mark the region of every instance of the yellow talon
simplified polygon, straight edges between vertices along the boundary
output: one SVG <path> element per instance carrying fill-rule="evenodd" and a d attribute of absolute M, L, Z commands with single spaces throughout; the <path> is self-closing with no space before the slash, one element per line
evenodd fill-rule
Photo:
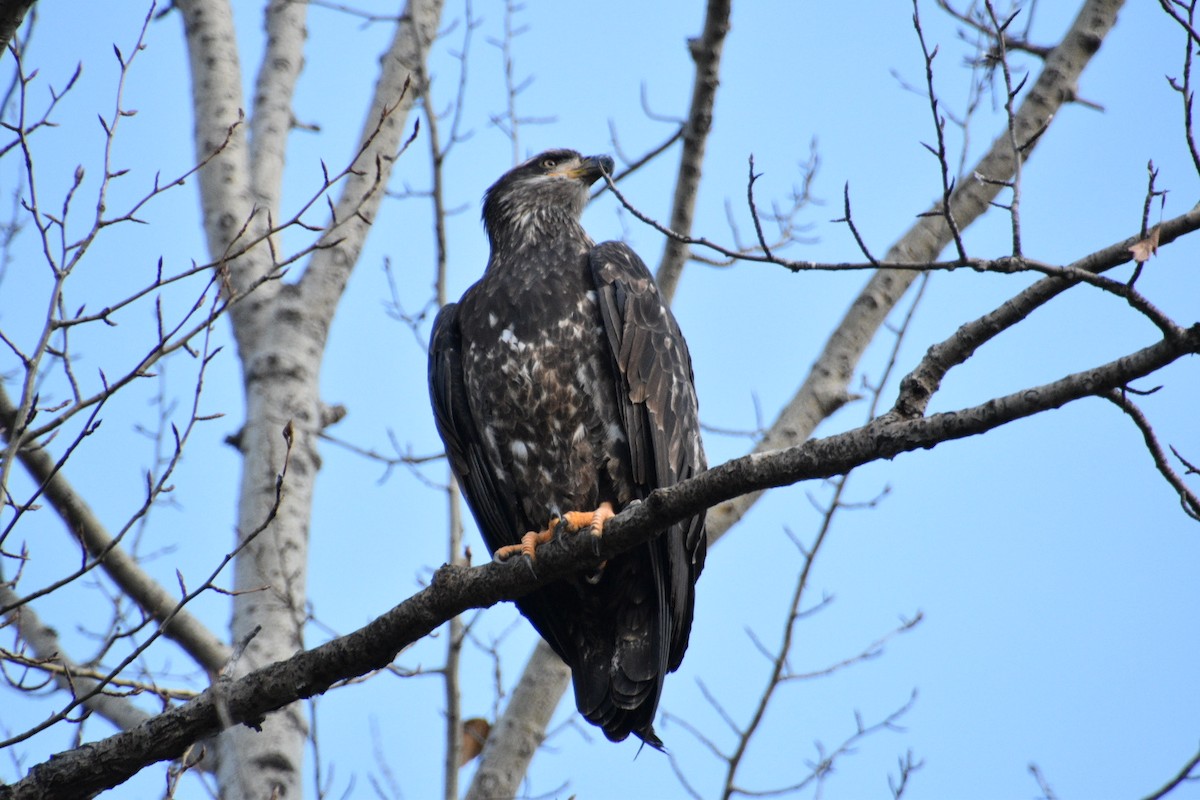
<path fill-rule="evenodd" d="M 616 515 L 612 504 L 606 501 L 600 504 L 594 512 L 568 512 L 563 516 L 572 531 L 580 531 L 586 528 L 590 528 L 594 536 L 602 536 L 604 524 L 607 520 Z"/>
<path fill-rule="evenodd" d="M 502 561 L 506 560 L 514 555 L 521 554 L 535 560 L 537 547 L 550 541 L 553 537 L 553 532 L 559 521 L 557 517 L 550 521 L 547 529 L 539 532 L 530 531 L 523 536 L 519 544 L 506 546 L 496 549 L 495 558 Z"/>
<path fill-rule="evenodd" d="M 546 529 L 539 531 L 530 531 L 522 536 L 520 543 L 501 547 L 495 551 L 494 556 L 496 560 L 504 561 L 518 554 L 527 556 L 532 560 L 536 560 L 536 550 L 538 546 L 545 544 L 553 538 L 554 532 L 561 519 L 556 517 L 550 520 Z M 593 535 L 598 537 L 602 535 L 604 524 L 616 514 L 611 503 L 606 501 L 600 504 L 596 510 L 591 512 L 570 511 L 562 517 L 571 533 L 589 529 Z"/>

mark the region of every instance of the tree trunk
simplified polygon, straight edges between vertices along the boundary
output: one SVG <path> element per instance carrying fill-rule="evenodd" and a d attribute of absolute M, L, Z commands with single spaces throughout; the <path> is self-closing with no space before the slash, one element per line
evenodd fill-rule
<path fill-rule="evenodd" d="M 247 645 L 232 669 L 235 678 L 272 662 L 288 658 L 303 647 L 308 539 L 314 483 L 320 464 L 315 441 L 320 428 L 318 370 L 325 341 L 324 328 L 309 321 L 299 304 L 300 293 L 285 285 L 260 326 L 244 339 L 255 346 L 242 349 L 247 414 L 239 445 L 244 456 L 238 519 L 238 543 L 253 537 L 235 561 L 235 585 L 240 593 L 233 598 L 232 640 L 236 648 Z M 308 730 L 299 706 L 293 705 L 267 716 L 258 732 L 238 724 L 220 736 L 219 779 L 226 798 L 300 797 L 302 757 Z M 289 461 L 277 514 L 264 529 L 275 503 L 277 478 L 287 457 Z M 282 431 L 290 424 L 294 432 L 290 457 Z"/>
<path fill-rule="evenodd" d="M 322 427 L 319 376 L 328 331 L 345 286 L 382 199 L 414 99 L 409 83 L 437 32 L 442 0 L 414 0 L 398 24 L 364 121 L 353 171 L 338 182 L 334 215 L 299 281 L 263 280 L 278 268 L 278 250 L 267 240 L 269 220 L 280 221 L 279 186 L 290 122 L 290 99 L 303 59 L 304 3 L 271 2 L 267 9 L 268 51 L 257 81 L 259 89 L 249 127 L 253 132 L 253 150 L 247 143 L 245 107 L 231 6 L 226 0 L 180 0 L 191 61 L 197 157 L 207 163 L 199 175 L 209 253 L 222 267 L 242 369 L 247 418 L 237 442 L 244 459 L 239 502 L 231 634 L 235 657 L 225 671 L 235 678 L 303 650 L 308 541 L 314 485 L 320 464 L 316 441 Z M 221 735 L 218 747 L 218 776 L 223 799 L 299 798 L 307 724 L 298 707 L 290 706 L 268 715 L 257 729 L 235 724 Z"/>

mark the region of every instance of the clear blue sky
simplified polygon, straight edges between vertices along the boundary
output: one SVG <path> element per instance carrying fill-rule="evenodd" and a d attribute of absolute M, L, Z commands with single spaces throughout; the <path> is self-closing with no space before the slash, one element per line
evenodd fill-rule
<path fill-rule="evenodd" d="M 785 686 L 749 754 L 743 785 L 766 790 L 799 780 L 818 740 L 833 748 L 853 731 L 855 711 L 871 724 L 919 694 L 900 731 L 875 734 L 840 762 L 826 789 L 829 797 L 887 796 L 887 776 L 906 749 L 924 762 L 906 797 L 1038 797 L 1026 765 L 1036 762 L 1062 798 L 1139 798 L 1165 782 L 1200 745 L 1199 528 L 1182 514 L 1130 423 L 1106 401 L 1086 400 L 990 434 L 863 468 L 852 476 L 848 499 L 863 502 L 891 489 L 875 508 L 841 514 L 813 573 L 810 606 L 827 593 L 830 606 L 798 625 L 794 669 L 812 671 L 848 657 L 919 611 L 925 620 L 875 659 L 827 678 Z M 860 259 L 841 217 L 841 187 L 849 182 L 858 227 L 879 255 L 940 192 L 928 103 L 896 80 L 922 85 L 924 69 L 908 5 L 741 2 L 734 13 L 698 208 L 697 231 L 727 242 L 726 201 L 749 236 L 744 203 L 747 156 L 754 154 L 760 199 L 785 195 L 816 138 L 821 165 L 813 193 L 825 203 L 803 212 L 813 241 L 790 255 L 827 262 Z M 1131 3 L 1081 81 L 1079 94 L 1105 111 L 1075 105 L 1062 111 L 1024 171 L 1023 230 L 1027 255 L 1061 264 L 1137 232 L 1150 159 L 1159 169 L 1168 218 L 1192 207 L 1199 182 L 1183 143 L 1180 102 L 1162 76 L 1179 74 L 1184 41 L 1157 7 Z M 517 20 L 529 29 L 512 43 L 518 76 L 534 78 L 517 100 L 520 114 L 553 120 L 520 128 L 521 154 L 556 146 L 611 153 L 610 121 L 629 155 L 654 147 L 672 128 L 644 114 L 684 115 L 693 77 L 684 41 L 700 31 L 704 3 L 618 1 L 600 7 L 530 1 Z M 802 273 L 749 263 L 726 269 L 689 266 L 675 305 L 692 350 L 705 423 L 727 429 L 768 424 L 793 393 L 866 275 Z M 745 631 L 774 647 L 801 560 L 784 529 L 810 542 L 827 489 L 812 484 L 774 492 L 713 550 L 701 581 L 691 650 L 661 703 L 728 750 L 733 739 L 697 687 L 703 682 L 738 723 L 746 722 L 769 669 Z M 332 435 L 386 451 L 388 430 L 419 455 L 439 449 L 427 407 L 422 338 L 384 314 L 389 260 L 409 311 L 426 303 L 433 274 L 428 203 L 412 199 L 386 202 L 335 323 L 323 374 L 325 400 L 350 410 Z M 409 595 L 445 557 L 443 500 L 404 469 L 381 483 L 379 465 L 326 445 L 312 528 L 311 596 L 315 618 L 339 633 L 354 629 Z M 81 196 L 94 198 L 103 138 L 96 114 L 110 115 L 117 71 L 112 44 L 128 52 L 148 6 L 128 0 L 118 4 L 43 3 L 28 64 L 39 68 L 35 106 L 82 61 L 82 79 L 37 141 L 39 190 L 56 208 L 79 163 L 89 170 Z M 433 797 L 440 785 L 441 681 L 383 675 L 318 699 L 319 756 L 330 797 L 367 796 L 384 760 L 407 798 Z M 1113 298 L 1078 288 L 985 348 L 947 381 L 932 410 L 952 410 L 1104 362 L 1153 341 L 1155 330 Z M 177 568 L 194 585 L 231 544 L 239 460 L 223 440 L 240 426 L 240 388 L 232 344 L 223 324 L 217 337 L 226 347 L 207 374 L 201 411 L 228 415 L 198 429 L 175 481 L 175 506 L 155 509 L 140 536 L 152 568 L 170 586 Z M 390 30 L 315 6 L 295 116 L 322 131 L 292 134 L 286 185 L 291 209 L 320 181 L 320 160 L 337 169 L 349 156 Z M 114 166 L 132 170 L 112 187 L 112 209 L 193 163 L 187 62 L 178 17 L 154 21 L 127 85 Z M 452 294 L 476 280 L 487 257 L 477 213 L 480 194 L 511 163 L 511 143 L 487 119 L 503 110 L 500 3 L 476 2 L 462 143 L 447 167 Z M 194 181 L 145 208 L 146 226 L 123 225 L 102 237 L 68 287 L 68 303 L 100 307 L 147 280 L 161 255 L 169 272 L 206 259 Z M 662 797 L 681 795 L 665 757 L 609 742 L 579 722 L 558 732 L 532 765 L 528 795 Z M 151 381 L 104 411 L 104 426 L 72 459 L 67 473 L 114 529 L 136 508 L 154 444 L 133 427 L 152 424 Z M 962 272 L 934 276 L 899 357 L 901 374 L 927 349 L 1031 280 Z M 1189 325 L 1200 307 L 1199 243 L 1186 241 L 1161 251 L 1138 285 L 1162 310 Z M 26 338 L 45 306 L 50 280 L 27 231 L 0 281 L 0 327 Z M 1163 391 L 1142 401 L 1164 440 L 1200 460 L 1195 358 L 1162 372 Z M 116 374 L 135 362 L 153 319 L 147 305 L 75 340 L 81 375 Z M 948 111 L 961 113 L 969 80 L 955 28 L 923 1 L 926 38 L 940 45 L 936 81 Z M 485 611 L 473 629 L 484 646 L 499 640 L 503 689 L 511 688 L 535 637 L 508 605 Z M 104 606 L 86 590 L 36 606 L 82 661 L 94 646 L 76 625 L 104 626 Z M 662 238 L 603 196 L 584 217 L 595 239 L 625 238 L 656 265 Z M 26 533 L 33 554 L 21 588 L 43 585 L 70 555 L 67 534 L 47 510 Z M 722 766 L 677 723 L 658 729 L 703 795 L 718 793 Z M 663 220 L 669 208 L 674 153 L 622 185 L 632 203 Z M 491 655 L 470 647 L 463 682 L 465 715 L 492 716 L 496 690 Z M 437 46 L 433 64 L 439 108 L 454 100 L 463 25 Z M 965 237 L 972 256 L 1002 256 L 1011 244 L 1007 216 L 994 210 Z M 263 37 L 256 3 L 237 4 L 248 97 Z M 1052 44 L 1069 24 L 1069 3 L 1039 4 L 1032 40 Z M 428 185 L 424 133 L 397 166 L 393 187 Z M 46 710 L 6 693 L 0 724 L 18 731 Z M 967 147 L 977 157 L 1002 123 L 986 99 Z M 176 358 L 163 371 L 166 389 L 188 401 L 194 366 Z M 437 667 L 445 643 L 437 638 L 400 656 L 404 668 Z M 746 440 L 709 434 L 710 463 L 745 453 Z M 818 433 L 851 429 L 867 414 L 862 402 L 841 410 Z M 198 601 L 196 611 L 222 632 L 229 614 L 223 597 Z M 71 743 L 51 733 L 28 746 L 26 766 Z M 159 791 L 153 770 L 110 796 L 145 797 Z M 864 363 L 864 377 L 877 378 L 891 341 L 881 336 Z M 184 657 L 167 653 L 170 685 L 194 679 Z M 17 183 L 13 153 L 0 162 L 3 198 Z M 170 310 L 190 301 L 185 291 L 165 298 Z M 556 722 L 576 719 L 569 697 Z M 0 375 L 17 365 L 0 349 Z M 94 738 L 110 732 L 98 721 L 85 729 Z M 446 27 L 464 11 L 449 3 Z M 20 772 L 3 759 L 0 779 Z M 314 626 L 309 645 L 328 637 Z"/>

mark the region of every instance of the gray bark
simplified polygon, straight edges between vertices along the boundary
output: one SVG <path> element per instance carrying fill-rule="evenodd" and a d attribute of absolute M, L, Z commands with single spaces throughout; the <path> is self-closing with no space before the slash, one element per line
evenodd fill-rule
<path fill-rule="evenodd" d="M 689 42 L 689 50 L 695 64 L 693 89 L 689 110 L 683 130 L 683 142 L 670 219 L 671 229 L 684 234 L 691 234 L 707 142 L 711 130 L 724 41 L 730 27 L 731 0 L 709 0 L 706 9 L 705 23 L 701 36 Z M 668 239 L 655 278 L 668 303 L 672 299 L 690 252 L 688 245 L 675 239 Z"/>

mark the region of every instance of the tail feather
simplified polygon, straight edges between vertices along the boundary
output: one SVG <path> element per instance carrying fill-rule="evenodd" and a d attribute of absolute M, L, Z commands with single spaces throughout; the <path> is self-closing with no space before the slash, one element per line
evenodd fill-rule
<path fill-rule="evenodd" d="M 606 673 L 576 668 L 572 671 L 578 711 L 589 721 L 602 729 L 609 740 L 616 742 L 625 740 L 631 733 L 655 749 L 663 750 L 663 743 L 654 731 L 653 722 L 662 683 L 662 678 L 640 687 L 638 693 L 624 696 L 614 691 Z"/>
<path fill-rule="evenodd" d="M 576 663 L 571 664 L 577 705 L 581 714 L 604 730 L 606 737 L 613 741 L 622 741 L 631 733 L 656 749 L 662 749 L 662 742 L 654 732 L 653 722 L 666 674 L 670 669 L 670 622 L 663 593 L 663 583 L 658 577 L 656 548 L 648 548 L 650 554 L 635 552 L 608 563 L 597 593 L 604 600 L 591 610 L 596 614 L 589 619 L 581 619 L 576 629 L 581 635 L 575 650 Z"/>

